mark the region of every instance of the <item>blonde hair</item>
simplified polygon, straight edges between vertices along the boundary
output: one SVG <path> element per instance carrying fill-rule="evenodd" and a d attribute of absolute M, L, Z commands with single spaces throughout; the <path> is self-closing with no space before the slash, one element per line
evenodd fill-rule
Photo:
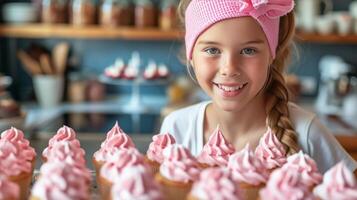
<path fill-rule="evenodd" d="M 299 148 L 296 134 L 289 116 L 288 104 L 289 100 L 288 90 L 283 75 L 288 62 L 290 61 L 291 51 L 294 44 L 293 39 L 295 32 L 294 12 L 290 12 L 290 13 L 280 18 L 279 40 L 275 59 L 270 67 L 270 71 L 268 77 L 264 90 L 267 95 L 267 103 L 266 107 L 267 119 L 267 124 L 276 135 L 285 148 L 287 155 L 290 155 L 298 152 Z M 185 11 L 191 0 L 181 0 L 178 9 L 178 17 L 184 26 Z M 187 62 L 183 48 L 179 58 L 186 64 Z M 191 76 L 190 69 L 188 68 L 190 76 Z"/>

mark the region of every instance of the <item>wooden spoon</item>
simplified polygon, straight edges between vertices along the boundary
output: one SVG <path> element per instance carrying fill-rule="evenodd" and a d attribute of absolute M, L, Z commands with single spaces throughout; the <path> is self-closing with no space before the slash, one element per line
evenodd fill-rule
<path fill-rule="evenodd" d="M 25 68 L 25 69 L 29 74 L 34 75 L 42 74 L 42 72 L 39 63 L 35 60 L 30 57 L 29 54 L 22 50 L 19 50 L 17 53 L 17 55 L 20 60 Z"/>
<path fill-rule="evenodd" d="M 58 44 L 54 47 L 53 54 L 53 60 L 55 67 L 57 75 L 58 74 L 62 74 L 65 72 L 67 63 L 67 59 L 69 48 L 69 44 L 65 42 L 62 42 Z"/>
<path fill-rule="evenodd" d="M 41 54 L 40 57 L 40 62 L 42 69 L 43 70 L 45 74 L 54 74 L 54 73 L 51 66 L 50 60 L 50 56 L 47 54 Z"/>

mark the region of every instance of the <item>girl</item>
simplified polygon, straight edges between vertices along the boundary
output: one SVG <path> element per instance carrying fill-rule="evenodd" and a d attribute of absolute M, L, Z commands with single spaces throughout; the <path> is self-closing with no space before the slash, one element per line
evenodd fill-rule
<path fill-rule="evenodd" d="M 315 115 L 305 111 L 296 105 L 288 102 L 288 91 L 282 75 L 290 54 L 290 50 L 295 29 L 293 9 L 294 4 L 293 0 L 184 0 L 180 3 L 179 12 L 185 23 L 186 32 L 185 39 L 187 63 L 200 86 L 211 99 L 211 101 L 200 103 L 174 112 L 166 117 L 161 128 L 161 132 L 168 132 L 174 135 L 178 143 L 182 143 L 191 150 L 194 155 L 198 155 L 218 124 L 226 139 L 234 145 L 237 150 L 241 150 L 248 142 L 253 149 L 257 146 L 260 138 L 266 131 L 269 126 L 279 139 L 286 149 L 287 156 L 297 152 L 301 149 L 312 157 L 317 163 L 320 171 L 324 172 L 338 162 L 343 159 L 351 171 L 355 171 L 357 164 L 344 150 L 331 133 L 320 123 Z"/>

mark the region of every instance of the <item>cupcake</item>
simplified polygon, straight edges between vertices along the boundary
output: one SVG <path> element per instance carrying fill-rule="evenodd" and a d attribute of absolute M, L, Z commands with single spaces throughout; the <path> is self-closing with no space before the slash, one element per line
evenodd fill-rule
<path fill-rule="evenodd" d="M 199 164 L 195 158 L 191 154 L 188 149 L 181 145 L 175 144 L 167 147 L 163 152 L 164 156 L 164 160 L 160 167 L 160 171 L 155 176 L 156 179 L 162 187 L 163 193 L 166 199 L 175 200 L 179 200 L 186 199 L 187 195 L 191 189 L 193 182 L 197 180 L 199 176 L 200 170 Z"/>
<path fill-rule="evenodd" d="M 253 151 L 249 148 L 249 144 L 247 144 L 244 149 L 240 151 L 233 154 L 229 159 L 228 164 L 228 168 L 232 173 L 233 177 L 238 183 L 242 191 L 244 199 L 257 199 L 259 190 L 264 187 L 269 177 L 269 172 L 264 166 L 262 162 L 254 155 Z"/>
<path fill-rule="evenodd" d="M 20 189 L 18 185 L 14 183 L 9 180 L 5 176 L 1 175 L 0 176 L 0 199 L 5 200 L 17 200 L 19 199 Z"/>
<path fill-rule="evenodd" d="M 64 141 L 72 143 L 71 146 L 74 147 L 80 148 L 80 143 L 78 139 L 76 138 L 76 134 L 74 130 L 72 128 L 65 126 L 64 126 L 57 131 L 57 132 L 49 141 L 48 147 L 45 148 L 42 154 L 42 159 L 45 163 L 47 160 L 47 158 L 55 143 L 59 142 L 60 141 Z"/>
<path fill-rule="evenodd" d="M 116 122 L 113 128 L 107 133 L 106 139 L 103 143 L 102 141 L 101 147 L 98 151 L 94 153 L 93 158 L 93 163 L 97 174 L 98 174 L 101 167 L 108 158 L 109 157 L 113 155 L 116 149 L 122 149 L 135 148 L 135 146 L 133 142 L 129 136 L 120 128 L 117 122 Z"/>
<path fill-rule="evenodd" d="M 100 169 L 100 173 L 97 176 L 97 181 L 101 195 L 102 199 L 110 199 L 110 192 L 112 187 L 115 180 L 121 176 L 123 170 L 128 167 L 140 165 L 149 168 L 144 161 L 144 156 L 139 153 L 136 149 L 132 148 L 128 149 L 117 149 L 113 155 L 109 157 L 107 161 L 103 165 Z"/>
<path fill-rule="evenodd" d="M 287 159 L 287 163 L 284 165 L 286 165 L 293 170 L 296 170 L 301 174 L 302 178 L 302 182 L 309 187 L 311 191 L 316 185 L 320 184 L 322 180 L 322 176 L 320 172 L 319 172 L 315 161 L 306 154 L 304 154 L 301 150 L 300 152 L 290 156 Z"/>
<path fill-rule="evenodd" d="M 209 168 L 204 170 L 200 175 L 199 179 L 194 183 L 191 191 L 187 199 L 190 200 L 206 200 L 210 199 L 215 200 L 243 200 L 242 195 L 240 190 L 237 184 L 234 180 L 231 173 L 225 168 L 215 167 L 217 168 Z"/>
<path fill-rule="evenodd" d="M 260 159 L 264 166 L 271 172 L 275 169 L 281 167 L 285 164 L 287 159 L 286 156 L 287 153 L 282 144 L 275 135 L 269 127 L 268 130 L 263 136 L 260 140 L 258 145 L 256 148 L 255 152 L 255 156 Z"/>
<path fill-rule="evenodd" d="M 350 171 L 348 169 L 342 161 L 333 167 L 324 174 L 323 178 L 323 182 L 315 188 L 313 192 L 316 196 L 322 200 L 330 200 L 334 199 L 343 200 L 348 200 L 357 199 L 357 182 L 354 174 Z"/>
<path fill-rule="evenodd" d="M 73 166 L 65 162 L 54 161 L 52 162 L 47 162 L 43 164 L 40 170 L 40 175 L 38 179 L 35 183 L 31 191 L 30 200 L 43 200 L 67 199 L 90 200 L 90 184 L 87 179 L 88 176 L 90 176 L 89 170 L 73 170 Z"/>
<path fill-rule="evenodd" d="M 155 174 L 160 171 L 159 170 L 160 165 L 163 161 L 164 159 L 163 154 L 163 150 L 168 146 L 176 143 L 175 139 L 171 134 L 167 133 L 163 134 L 159 134 L 152 137 L 152 141 L 150 144 L 145 157 L 145 161 L 149 164 L 152 170 L 153 174 Z"/>
<path fill-rule="evenodd" d="M 1 134 L 0 145 L 0 174 L 7 176 L 9 180 L 17 184 L 20 188 L 20 192 L 19 199 L 26 199 L 29 189 L 35 164 L 35 158 L 36 154 L 34 149 L 29 145 L 29 140 L 25 139 L 22 131 L 15 128 L 12 128 L 5 131 Z"/>
<path fill-rule="evenodd" d="M 153 175 L 150 170 L 150 169 L 141 165 L 131 166 L 124 169 L 120 177 L 114 181 L 114 184 L 111 190 L 111 199 L 114 200 L 164 200 L 163 196 L 159 186 L 155 181 Z"/>
<path fill-rule="evenodd" d="M 228 142 L 224 137 L 219 127 L 217 127 L 213 134 L 210 137 L 208 141 L 204 146 L 202 152 L 198 155 L 197 159 L 200 164 L 203 168 L 221 166 L 227 166 L 228 160 L 231 154 L 232 155 L 235 151 L 233 145 Z"/>
<path fill-rule="evenodd" d="M 62 161 L 66 162 L 70 164 L 79 164 L 83 166 L 85 166 L 86 163 L 85 158 L 85 151 L 74 143 L 73 143 L 66 141 L 60 141 L 54 144 L 53 145 L 51 151 L 48 152 L 47 159 L 48 162 L 58 161 Z"/>
<path fill-rule="evenodd" d="M 267 183 L 266 187 L 259 191 L 260 199 L 265 200 L 315 200 L 314 196 L 311 192 L 308 186 L 302 182 L 302 175 L 296 170 L 291 170 L 291 168 L 283 166 L 282 168 L 273 171 Z"/>

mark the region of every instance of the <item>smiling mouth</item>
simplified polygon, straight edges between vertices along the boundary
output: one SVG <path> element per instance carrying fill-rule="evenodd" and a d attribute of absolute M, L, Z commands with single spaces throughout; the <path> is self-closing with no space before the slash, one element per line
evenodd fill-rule
<path fill-rule="evenodd" d="M 220 89 L 226 92 L 235 92 L 240 90 L 244 88 L 248 83 L 247 82 L 242 84 L 231 86 L 223 84 L 214 83 L 214 85 L 215 85 Z"/>

